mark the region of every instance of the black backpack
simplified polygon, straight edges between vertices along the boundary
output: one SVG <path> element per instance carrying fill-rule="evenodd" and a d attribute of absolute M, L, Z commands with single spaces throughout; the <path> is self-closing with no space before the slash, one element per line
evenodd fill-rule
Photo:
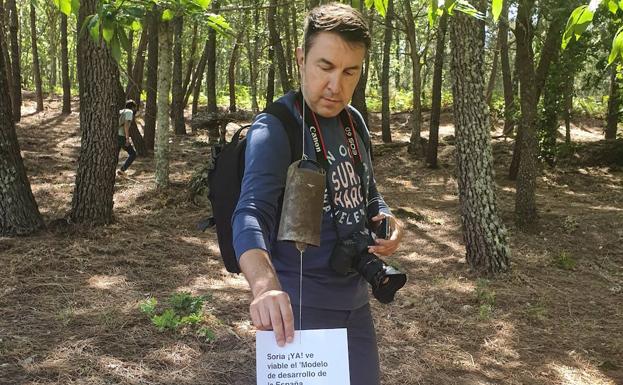
<path fill-rule="evenodd" d="M 220 150 L 214 151 L 213 167 L 208 176 L 209 192 L 208 196 L 212 206 L 212 218 L 198 226 L 204 229 L 215 223 L 221 257 L 227 271 L 233 273 L 241 273 L 237 260 L 233 245 L 232 217 L 239 200 L 242 180 L 244 175 L 245 161 L 246 138 L 242 137 L 242 131 L 250 126 L 243 126 L 235 133 L 231 141 L 225 144 Z M 275 102 L 267 106 L 263 113 L 271 114 L 279 119 L 286 132 L 290 146 L 291 163 L 301 158 L 303 149 L 301 139 L 302 129 L 288 108 L 283 103 Z M 358 124 L 354 124 L 355 130 L 363 140 L 366 150 L 370 150 L 370 137 L 361 131 Z"/>

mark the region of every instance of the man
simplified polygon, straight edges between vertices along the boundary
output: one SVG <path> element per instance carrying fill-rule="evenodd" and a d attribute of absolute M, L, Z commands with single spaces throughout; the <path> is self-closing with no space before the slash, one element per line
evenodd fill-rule
<path fill-rule="evenodd" d="M 341 117 L 344 109 L 362 130 L 368 133 L 360 114 L 348 105 L 361 74 L 363 62 L 370 45 L 369 30 L 361 15 L 349 6 L 334 3 L 318 7 L 309 12 L 305 22 L 304 48 L 297 48 L 296 54 L 301 76 L 302 99 L 298 93 L 289 93 L 276 101 L 286 105 L 304 129 L 304 153 L 311 159 L 318 158 L 318 151 L 322 150 L 327 170 L 327 181 L 320 247 L 308 247 L 302 258 L 302 297 L 299 279 L 301 258 L 293 243 L 276 241 L 280 214 L 279 199 L 285 185 L 286 171 L 291 159 L 286 132 L 277 118 L 268 114 L 260 114 L 248 132 L 245 158 L 245 169 L 239 201 L 232 220 L 236 256 L 253 294 L 249 312 L 254 326 L 261 330 L 274 330 L 279 346 L 292 341 L 295 327 L 302 321 L 301 329 L 347 328 L 351 385 L 379 385 L 379 369 L 377 342 L 368 300 L 368 286 L 361 274 L 355 272 L 347 275 L 336 273 L 331 266 L 331 256 L 337 243 L 357 233 L 367 232 L 366 222 L 379 222 L 387 216 L 391 230 L 390 239 L 378 239 L 367 250 L 378 256 L 389 256 L 395 252 L 402 236 L 402 225 L 394 218 L 376 188 L 368 152 L 360 135 L 355 135 L 356 143 L 348 142 Z M 310 124 L 303 124 L 302 111 L 306 111 L 305 121 L 314 120 L 314 137 L 310 132 Z"/>
<path fill-rule="evenodd" d="M 119 111 L 118 138 L 118 152 L 119 154 L 122 148 L 128 153 L 128 157 L 122 166 L 116 173 L 120 176 L 125 176 L 127 170 L 136 158 L 136 152 L 130 141 L 130 136 L 129 132 L 130 126 L 138 109 L 136 102 L 130 99 L 126 101 L 125 108 Z"/>

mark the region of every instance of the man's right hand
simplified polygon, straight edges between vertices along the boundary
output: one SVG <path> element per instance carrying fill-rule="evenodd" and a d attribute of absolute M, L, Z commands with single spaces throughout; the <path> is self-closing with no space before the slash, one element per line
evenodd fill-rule
<path fill-rule="evenodd" d="M 294 337 L 294 320 L 292 308 L 289 296 L 281 287 L 268 253 L 260 249 L 249 249 L 240 256 L 239 263 L 241 269 L 250 286 L 253 296 L 253 300 L 250 305 L 250 313 L 253 324 L 259 330 L 273 330 L 275 334 L 277 345 L 282 346 L 293 341 Z"/>
<path fill-rule="evenodd" d="M 292 308 L 288 294 L 283 291 L 277 290 L 269 290 L 255 297 L 250 306 L 250 313 L 253 324 L 259 330 L 273 330 L 275 335 L 278 346 L 284 346 L 286 342 L 291 343 L 294 337 L 294 321 Z"/>

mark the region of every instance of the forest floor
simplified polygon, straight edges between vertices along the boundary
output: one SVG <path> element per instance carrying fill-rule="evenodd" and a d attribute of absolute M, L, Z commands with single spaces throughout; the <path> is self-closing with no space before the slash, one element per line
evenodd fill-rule
<path fill-rule="evenodd" d="M 468 270 L 462 238 L 453 145 L 440 146 L 440 168 L 433 171 L 407 154 L 405 145 L 381 145 L 378 117 L 372 119 L 377 182 L 384 197 L 406 224 L 404 243 L 393 260 L 411 279 L 391 306 L 371 301 L 379 338 L 383 385 L 483 385 L 487 384 L 592 385 L 623 385 L 623 167 L 587 164 L 582 155 L 602 138 L 601 122 L 585 119 L 573 125 L 572 141 L 582 143 L 566 164 L 544 168 L 538 180 L 539 225 L 529 232 L 520 232 L 513 223 L 514 183 L 506 178 L 512 150 L 511 141 L 493 140 L 499 210 L 510 236 L 512 271 L 492 280 L 480 279 Z M 172 138 L 171 187 L 162 193 L 154 190 L 154 159 L 138 158 L 125 179 L 117 179 L 115 190 L 115 223 L 101 228 L 51 226 L 35 236 L 0 239 L 0 384 L 155 384 L 250 385 L 255 383 L 254 332 L 248 317 L 249 292 L 244 278 L 227 274 L 218 258 L 214 231 L 198 232 L 195 224 L 208 214 L 190 202 L 186 187 L 192 172 L 207 160 L 206 132 Z M 17 132 L 34 195 L 47 223 L 55 223 L 69 211 L 80 143 L 78 113 L 63 117 L 57 100 L 42 113 L 34 114 L 34 104 L 29 100 Z M 160 332 L 139 309 L 139 303 L 152 296 L 162 303 L 176 290 L 207 296 L 202 324 L 215 332 L 213 340 L 197 335 L 193 328 Z M 408 141 L 405 113 L 393 116 L 394 141 Z M 441 136 L 444 143 L 453 130 L 449 112 L 442 119 Z"/>

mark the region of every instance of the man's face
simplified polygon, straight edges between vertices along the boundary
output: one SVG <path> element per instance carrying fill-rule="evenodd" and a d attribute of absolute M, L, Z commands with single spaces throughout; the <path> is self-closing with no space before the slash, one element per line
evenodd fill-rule
<path fill-rule="evenodd" d="M 323 117 L 336 117 L 349 102 L 361 75 L 363 62 L 366 52 L 365 45 L 348 43 L 336 33 L 330 32 L 321 32 L 314 36 L 311 46 L 305 57 L 302 48 L 297 48 L 297 60 L 301 75 L 302 91 L 306 102 L 311 110 Z"/>

